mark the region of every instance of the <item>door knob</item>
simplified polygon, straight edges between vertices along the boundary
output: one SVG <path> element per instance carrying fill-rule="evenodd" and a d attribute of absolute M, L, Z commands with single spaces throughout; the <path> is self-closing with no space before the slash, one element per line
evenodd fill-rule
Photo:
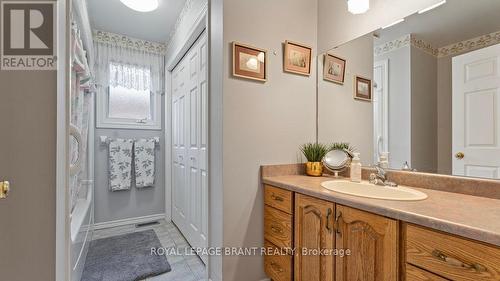
<path fill-rule="evenodd" d="M 463 152 L 459 152 L 455 154 L 455 158 L 459 159 L 459 160 L 463 159 L 465 155 L 464 154 Z"/>
<path fill-rule="evenodd" d="M 9 181 L 2 181 L 4 182 L 0 182 L 0 199 L 4 199 L 7 198 L 8 194 L 10 190 L 10 185 Z"/>

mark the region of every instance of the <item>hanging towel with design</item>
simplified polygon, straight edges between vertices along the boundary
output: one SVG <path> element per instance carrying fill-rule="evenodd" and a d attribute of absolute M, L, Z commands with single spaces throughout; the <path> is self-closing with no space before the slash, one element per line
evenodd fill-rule
<path fill-rule="evenodd" d="M 129 139 L 115 139 L 110 141 L 109 146 L 109 177 L 110 191 L 127 190 L 131 188 L 132 158 L 133 140 Z"/>
<path fill-rule="evenodd" d="M 139 188 L 154 186 L 155 170 L 155 155 L 154 151 L 155 147 L 155 139 L 140 139 L 135 141 L 134 150 L 135 177 L 136 187 Z"/>

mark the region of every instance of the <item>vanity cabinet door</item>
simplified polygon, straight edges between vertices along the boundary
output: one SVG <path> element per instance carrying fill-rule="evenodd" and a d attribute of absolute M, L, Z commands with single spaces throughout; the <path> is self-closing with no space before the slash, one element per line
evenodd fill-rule
<path fill-rule="evenodd" d="M 336 231 L 336 245 L 337 249 L 350 250 L 350 255 L 340 256 L 336 256 L 336 281 L 398 281 L 398 221 L 348 207 L 337 205 L 335 221 Z"/>
<path fill-rule="evenodd" d="M 295 201 L 295 277 L 295 281 L 334 281 L 334 256 L 329 254 L 325 255 L 321 255 L 318 251 L 329 251 L 334 249 L 334 240 L 333 221 L 335 212 L 334 203 L 314 198 L 299 194 L 296 194 Z"/>

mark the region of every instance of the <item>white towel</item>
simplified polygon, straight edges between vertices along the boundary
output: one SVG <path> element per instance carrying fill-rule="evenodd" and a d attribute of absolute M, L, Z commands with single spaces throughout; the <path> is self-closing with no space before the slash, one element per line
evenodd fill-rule
<path fill-rule="evenodd" d="M 131 188 L 132 156 L 132 152 L 133 140 L 129 139 L 116 139 L 110 141 L 109 146 L 109 175 L 110 189 L 113 191 L 123 190 L 127 190 Z"/>
<path fill-rule="evenodd" d="M 135 175 L 136 187 L 139 188 L 154 186 L 155 170 L 155 155 L 154 151 L 155 147 L 155 139 L 140 139 L 135 141 L 134 149 L 134 153 Z"/>

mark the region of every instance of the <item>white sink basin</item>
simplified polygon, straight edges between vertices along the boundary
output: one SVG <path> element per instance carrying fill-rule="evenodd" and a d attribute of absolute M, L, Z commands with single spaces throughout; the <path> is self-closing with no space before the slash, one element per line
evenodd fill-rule
<path fill-rule="evenodd" d="M 333 180 L 331 181 L 327 181 L 320 183 L 323 187 L 332 191 L 338 192 L 351 195 L 370 198 L 390 200 L 405 201 L 413 201 L 426 199 L 427 195 L 424 193 L 405 186 L 391 187 L 381 186 L 375 185 L 365 181 L 357 183 L 346 180 Z"/>

